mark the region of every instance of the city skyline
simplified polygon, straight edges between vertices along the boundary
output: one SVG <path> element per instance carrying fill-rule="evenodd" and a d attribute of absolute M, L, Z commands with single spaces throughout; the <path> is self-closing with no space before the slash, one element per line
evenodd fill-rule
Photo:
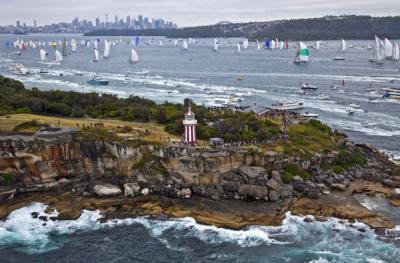
<path fill-rule="evenodd" d="M 150 0 L 135 3 L 125 0 L 118 1 L 100 0 L 88 0 L 83 2 L 76 0 L 62 1 L 36 0 L 34 5 L 29 0 L 10 1 L 0 0 L 2 11 L 0 18 L 0 25 L 7 25 L 14 24 L 16 19 L 32 24 L 35 19 L 39 25 L 48 24 L 63 21 L 70 21 L 71 17 L 84 17 L 88 20 L 93 20 L 97 17 L 104 19 L 104 13 L 120 15 L 128 13 L 140 13 L 152 17 L 162 17 L 163 19 L 176 22 L 180 27 L 215 24 L 220 21 L 227 20 L 233 22 L 268 21 L 279 19 L 317 17 L 328 15 L 338 15 L 347 13 L 383 16 L 400 14 L 397 0 L 381 0 L 378 6 L 371 0 L 358 0 L 354 1 L 338 0 L 334 2 L 321 0 L 305 0 L 300 3 L 294 0 L 282 0 L 278 2 L 266 3 L 261 0 L 248 0 L 244 6 L 241 0 L 224 0 L 220 1 L 208 0 L 166 0 L 162 1 Z"/>

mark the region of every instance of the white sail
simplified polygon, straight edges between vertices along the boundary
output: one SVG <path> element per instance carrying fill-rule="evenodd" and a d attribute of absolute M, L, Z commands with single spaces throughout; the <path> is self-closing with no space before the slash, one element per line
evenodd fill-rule
<path fill-rule="evenodd" d="M 259 50 L 261 49 L 261 46 L 258 40 L 256 40 L 256 49 Z"/>
<path fill-rule="evenodd" d="M 40 49 L 40 59 L 41 61 L 45 61 L 46 59 L 46 51 L 44 49 Z"/>
<path fill-rule="evenodd" d="M 392 60 L 398 61 L 400 58 L 400 52 L 399 47 L 396 41 L 393 41 L 393 45 Z"/>
<path fill-rule="evenodd" d="M 131 63 L 135 63 L 139 61 L 139 58 L 137 52 L 136 53 L 135 49 L 132 48 L 131 50 L 130 57 L 130 61 Z"/>
<path fill-rule="evenodd" d="M 89 41 L 86 42 L 86 47 L 90 48 L 91 44 L 91 42 Z"/>
<path fill-rule="evenodd" d="M 94 49 L 94 57 L 93 61 L 95 62 L 99 61 L 99 51 L 96 49 Z"/>
<path fill-rule="evenodd" d="M 164 45 L 162 40 L 160 40 L 159 43 L 160 46 L 163 46 Z"/>
<path fill-rule="evenodd" d="M 177 46 L 178 44 L 178 40 L 174 40 L 174 46 Z"/>
<path fill-rule="evenodd" d="M 218 45 L 218 40 L 216 39 L 214 39 L 214 51 L 218 51 L 219 46 Z"/>
<path fill-rule="evenodd" d="M 279 43 L 279 48 L 282 49 L 284 48 L 284 43 L 285 42 L 281 41 Z"/>
<path fill-rule="evenodd" d="M 346 49 L 346 42 L 343 38 L 341 41 L 341 49 L 343 53 Z"/>
<path fill-rule="evenodd" d="M 110 52 L 110 44 L 106 39 L 104 42 L 104 52 L 103 57 L 105 58 L 109 58 Z"/>
<path fill-rule="evenodd" d="M 239 42 L 237 45 L 237 52 L 240 53 L 241 51 L 241 46 Z"/>
<path fill-rule="evenodd" d="M 276 46 L 276 44 L 274 40 L 271 40 L 271 49 L 274 49 Z"/>
<path fill-rule="evenodd" d="M 77 41 L 74 39 L 72 39 L 71 42 L 71 50 L 72 52 L 76 52 L 77 48 Z"/>
<path fill-rule="evenodd" d="M 247 49 L 249 45 L 248 40 L 249 39 L 245 39 L 243 42 L 243 46 L 242 44 L 243 48 L 243 49 Z"/>
<path fill-rule="evenodd" d="M 188 44 L 184 39 L 182 43 L 182 48 L 183 50 L 187 50 L 188 48 Z"/>
<path fill-rule="evenodd" d="M 94 48 L 97 49 L 98 47 L 98 43 L 96 39 L 94 42 Z"/>
<path fill-rule="evenodd" d="M 372 62 L 376 62 L 380 63 L 384 58 L 384 42 L 381 40 L 376 36 L 375 37 L 375 45 L 374 45 L 372 57 L 370 61 Z"/>
<path fill-rule="evenodd" d="M 63 57 L 61 53 L 57 50 L 55 50 L 55 62 L 62 62 L 63 61 Z"/>
<path fill-rule="evenodd" d="M 316 41 L 316 50 L 319 50 L 320 48 L 320 41 Z"/>
<path fill-rule="evenodd" d="M 384 44 L 384 57 L 387 59 L 391 59 L 393 51 L 393 46 L 391 42 L 386 38 L 385 37 Z"/>

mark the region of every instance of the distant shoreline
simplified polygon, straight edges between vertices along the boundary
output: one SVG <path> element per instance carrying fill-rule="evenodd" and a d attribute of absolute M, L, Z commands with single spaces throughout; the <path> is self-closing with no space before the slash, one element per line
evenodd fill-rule
<path fill-rule="evenodd" d="M 169 38 L 230 38 L 241 37 L 261 41 L 268 37 L 272 39 L 276 38 L 291 41 L 303 40 L 303 41 L 326 40 L 335 40 L 343 38 L 357 40 L 366 40 L 373 39 L 375 35 L 395 39 L 400 39 L 400 16 L 390 17 L 377 17 L 349 15 L 351 16 L 330 16 L 319 18 L 283 20 L 268 22 L 256 22 L 190 27 L 179 29 L 154 29 L 140 30 L 122 29 L 124 30 L 114 29 L 96 30 L 84 34 L 84 36 L 161 36 Z"/>

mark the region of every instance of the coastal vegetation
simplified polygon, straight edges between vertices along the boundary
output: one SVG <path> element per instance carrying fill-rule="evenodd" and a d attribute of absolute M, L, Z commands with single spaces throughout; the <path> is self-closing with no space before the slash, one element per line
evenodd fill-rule
<path fill-rule="evenodd" d="M 301 120 L 291 124 L 286 138 L 282 138 L 281 125 L 281 120 L 268 116 L 257 116 L 251 113 L 238 112 L 228 109 L 218 109 L 195 105 L 190 99 L 185 99 L 184 104 L 175 104 L 167 102 L 159 104 L 147 99 L 134 96 L 123 98 L 108 94 L 80 93 L 69 91 L 42 91 L 35 88 L 27 90 L 21 82 L 6 78 L 0 76 L 0 114 L 2 119 L 0 129 L 31 133 L 47 125 L 65 125 L 79 129 L 75 136 L 78 141 L 115 141 L 124 142 L 128 140 L 131 145 L 148 143 L 157 144 L 164 143 L 171 139 L 180 139 L 183 129 L 182 120 L 188 107 L 192 107 L 198 121 L 197 134 L 203 145 L 207 139 L 214 137 L 221 137 L 228 143 L 246 142 L 252 144 L 256 144 L 263 149 L 283 153 L 289 156 L 298 156 L 304 159 L 312 159 L 317 152 L 325 154 L 334 151 L 339 153 L 336 162 L 332 164 L 322 163 L 321 168 L 325 170 L 332 170 L 339 173 L 356 165 L 364 165 L 366 160 L 362 153 L 356 151 L 352 152 L 343 149 L 338 142 L 344 135 L 333 131 L 326 125 L 316 120 Z M 290 182 L 296 174 L 307 179 L 310 175 L 298 167 L 288 166 L 284 176 L 285 182 Z"/>
<path fill-rule="evenodd" d="M 277 38 L 294 41 L 301 40 L 334 40 L 343 38 L 348 39 L 371 39 L 376 35 L 383 35 L 390 38 L 400 38 L 400 32 L 396 29 L 400 27 L 400 16 L 377 17 L 350 15 L 343 15 L 341 16 L 328 16 L 317 18 L 281 20 L 266 22 L 256 22 L 242 23 L 222 24 L 206 26 L 189 27 L 178 29 L 173 29 L 123 30 L 110 29 L 106 30 L 97 30 L 84 34 L 87 36 L 165 36 L 171 38 L 185 38 L 194 37 L 198 38 L 231 37 L 245 37 L 253 40 L 255 39 L 262 40 L 268 37 L 273 39 Z"/>

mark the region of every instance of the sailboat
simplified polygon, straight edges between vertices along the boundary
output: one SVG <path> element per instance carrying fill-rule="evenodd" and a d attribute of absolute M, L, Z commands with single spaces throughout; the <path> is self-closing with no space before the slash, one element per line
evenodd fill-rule
<path fill-rule="evenodd" d="M 381 40 L 376 36 L 375 37 L 375 44 L 373 50 L 372 59 L 371 57 L 370 62 L 377 63 L 383 63 L 384 55 L 384 46 Z"/>
<path fill-rule="evenodd" d="M 393 50 L 393 46 L 391 42 L 386 38 L 385 37 L 384 44 L 384 55 L 385 59 L 391 59 L 392 57 Z"/>
<path fill-rule="evenodd" d="M 63 57 L 61 53 L 56 49 L 55 52 L 55 56 L 54 60 L 56 64 L 60 64 L 63 60 Z"/>
<path fill-rule="evenodd" d="M 343 38 L 341 41 L 341 50 L 343 53 L 346 49 L 346 42 Z"/>
<path fill-rule="evenodd" d="M 67 42 L 65 38 L 64 39 L 62 43 L 62 54 L 63 56 L 67 56 L 68 55 Z"/>
<path fill-rule="evenodd" d="M 400 57 L 400 52 L 399 47 L 396 41 L 393 41 L 393 49 L 391 59 L 395 61 L 399 61 Z"/>
<path fill-rule="evenodd" d="M 260 50 L 261 48 L 259 41 L 257 39 L 256 44 L 257 50 Z"/>
<path fill-rule="evenodd" d="M 248 40 L 249 39 L 245 39 L 243 42 L 243 49 L 247 49 L 249 45 Z"/>
<path fill-rule="evenodd" d="M 77 41 L 75 39 L 71 39 L 71 44 L 70 42 L 71 46 L 71 50 L 72 52 L 76 52 L 77 46 Z"/>
<path fill-rule="evenodd" d="M 94 57 L 93 62 L 98 62 L 99 60 L 99 52 L 95 47 L 94 52 Z"/>
<path fill-rule="evenodd" d="M 183 51 L 184 50 L 188 50 L 188 43 L 184 40 L 183 39 L 182 46 Z"/>
<path fill-rule="evenodd" d="M 286 40 L 284 45 L 284 49 L 289 49 L 289 45 L 287 40 Z"/>
<path fill-rule="evenodd" d="M 299 47 L 297 51 L 296 56 L 294 60 L 294 63 L 304 63 L 308 62 L 309 58 L 309 50 L 307 46 L 302 42 L 299 42 Z"/>
<path fill-rule="evenodd" d="M 140 60 L 139 59 L 137 52 L 136 53 L 135 49 L 132 48 L 131 51 L 129 61 L 132 63 L 136 63 Z"/>
<path fill-rule="evenodd" d="M 104 42 L 105 47 L 104 45 L 104 51 L 103 58 L 109 58 L 110 52 L 110 44 L 106 39 Z"/>
<path fill-rule="evenodd" d="M 241 51 L 241 46 L 239 42 L 237 45 L 237 52 L 240 53 Z"/>
<path fill-rule="evenodd" d="M 40 55 L 40 59 L 41 61 L 45 61 L 46 59 L 46 54 L 47 54 L 45 50 L 44 49 L 40 49 L 40 53 L 39 51 Z"/>
<path fill-rule="evenodd" d="M 163 46 L 164 45 L 162 40 L 160 40 L 159 43 L 160 46 Z"/>
<path fill-rule="evenodd" d="M 320 48 L 320 41 L 316 41 L 316 50 L 319 50 Z"/>
<path fill-rule="evenodd" d="M 271 40 L 271 49 L 274 49 L 276 46 L 276 44 L 274 40 Z"/>
<path fill-rule="evenodd" d="M 178 44 L 178 40 L 176 38 L 174 41 L 174 46 L 177 46 Z"/>
<path fill-rule="evenodd" d="M 265 41 L 265 49 L 270 49 L 271 47 L 271 43 L 269 38 L 266 38 Z"/>
<path fill-rule="evenodd" d="M 214 39 L 214 49 L 213 49 L 215 52 L 218 51 L 219 46 L 218 45 L 218 40 L 216 39 Z"/>

